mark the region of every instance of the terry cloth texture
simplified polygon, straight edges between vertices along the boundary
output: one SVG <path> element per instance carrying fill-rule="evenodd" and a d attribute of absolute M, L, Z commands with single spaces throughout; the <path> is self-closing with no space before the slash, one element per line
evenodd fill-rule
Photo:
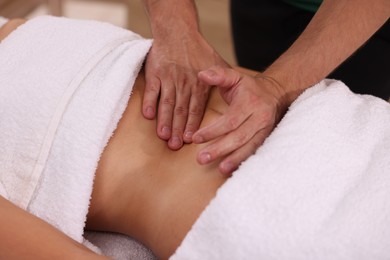
<path fill-rule="evenodd" d="M 91 194 L 94 175 L 100 155 L 116 127 L 129 99 L 133 84 L 151 44 L 150 40 L 144 39 L 132 32 L 101 22 L 75 20 L 46 16 L 33 19 L 22 25 L 6 38 L 0 46 L 0 194 L 21 208 L 26 210 L 53 225 L 78 242 L 83 242 L 83 232 Z"/>
<path fill-rule="evenodd" d="M 215 198 L 201 215 L 188 234 L 172 259 L 308 259 L 341 259 L 345 260 L 368 259 L 390 259 L 390 104 L 380 99 L 370 96 L 353 94 L 341 81 L 325 80 L 308 90 L 298 98 L 275 130 L 254 155 L 247 160 L 219 190 Z"/>

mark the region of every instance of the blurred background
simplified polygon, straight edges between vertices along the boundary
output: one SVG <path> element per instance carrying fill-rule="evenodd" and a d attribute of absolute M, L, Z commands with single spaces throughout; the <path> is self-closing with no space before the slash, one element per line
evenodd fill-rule
<path fill-rule="evenodd" d="M 31 18 L 40 15 L 50 14 L 80 19 L 91 19 L 105 21 L 121 27 L 127 28 L 146 37 L 150 38 L 151 34 L 147 17 L 141 0 L 0 0 L 0 15 L 9 18 L 15 18 L 20 17 Z M 215 48 L 226 61 L 233 65 L 236 64 L 234 57 L 233 50 L 230 27 L 229 10 L 229 0 L 195 0 L 198 8 L 202 32 L 211 45 Z"/>

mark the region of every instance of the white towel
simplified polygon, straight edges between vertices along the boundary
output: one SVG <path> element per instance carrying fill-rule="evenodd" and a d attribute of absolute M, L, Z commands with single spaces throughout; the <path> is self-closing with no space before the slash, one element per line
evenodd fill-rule
<path fill-rule="evenodd" d="M 369 96 L 354 95 L 341 82 L 326 80 L 305 92 L 292 106 L 277 128 L 255 155 L 248 159 L 219 190 L 216 197 L 205 210 L 190 231 L 172 259 L 235 259 L 351 259 L 390 259 L 390 104 L 382 100 Z"/>
<path fill-rule="evenodd" d="M 104 254 L 112 259 L 119 260 L 155 260 L 157 259 L 151 251 L 147 248 L 137 241 L 127 236 L 112 233 L 96 232 L 86 232 L 85 237 L 92 243 L 100 249 Z"/>
<path fill-rule="evenodd" d="M 105 23 L 89 21 L 80 21 L 46 16 L 33 19 L 21 26 L 0 44 L 0 194 L 19 206 L 53 225 L 78 242 L 83 242 L 83 230 L 91 194 L 94 175 L 100 155 L 113 132 L 127 104 L 133 84 L 151 44 L 151 40 L 146 40 L 131 32 Z"/>

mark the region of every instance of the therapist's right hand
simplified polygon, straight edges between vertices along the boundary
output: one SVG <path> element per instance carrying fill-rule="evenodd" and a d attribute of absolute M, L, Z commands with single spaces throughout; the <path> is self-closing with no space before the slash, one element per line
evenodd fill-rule
<path fill-rule="evenodd" d="M 252 76 L 241 73 L 236 70 L 217 67 L 214 67 L 199 73 L 199 79 L 206 84 L 213 85 L 218 87 L 223 98 L 229 106 L 226 112 L 218 119 L 211 124 L 201 129 L 194 134 L 193 139 L 193 143 L 204 143 L 214 140 L 211 144 L 202 149 L 198 154 L 197 159 L 200 164 L 208 164 L 219 158 L 224 158 L 219 165 L 219 169 L 221 173 L 229 175 L 246 159 L 253 154 L 269 135 L 277 124 L 281 119 L 287 109 L 289 104 L 286 99 L 286 92 L 275 80 L 259 73 Z"/>

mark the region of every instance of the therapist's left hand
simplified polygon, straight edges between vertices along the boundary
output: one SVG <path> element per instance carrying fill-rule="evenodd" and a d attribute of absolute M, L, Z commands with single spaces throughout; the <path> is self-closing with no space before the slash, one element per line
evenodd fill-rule
<path fill-rule="evenodd" d="M 209 125 L 199 130 L 193 135 L 193 143 L 204 143 L 212 140 L 216 140 L 198 153 L 197 159 L 200 164 L 207 164 L 219 158 L 225 157 L 218 166 L 221 173 L 229 175 L 238 167 L 240 163 L 246 159 L 255 152 L 257 148 L 261 145 L 281 119 L 288 107 L 287 103 L 284 99 L 286 94 L 283 88 L 272 79 L 259 74 L 252 76 L 240 73 L 235 70 L 218 67 L 214 67 L 198 74 L 200 81 L 210 85 L 214 85 L 218 87 L 223 98 L 227 102 L 229 106 L 227 110 L 220 118 Z"/>
<path fill-rule="evenodd" d="M 210 87 L 199 81 L 197 75 L 199 71 L 216 64 L 220 66 L 229 67 L 215 50 L 206 42 L 200 34 L 194 34 L 197 36 L 188 36 L 184 33 L 166 36 L 163 40 L 155 39 L 153 45 L 147 58 L 145 71 L 146 75 L 146 86 L 143 101 L 143 113 L 146 118 L 153 119 L 157 114 L 157 135 L 162 139 L 168 141 L 168 147 L 174 150 L 179 150 L 183 145 L 183 141 L 189 144 L 192 140 L 192 135 L 197 131 L 202 120 L 209 93 Z"/>

